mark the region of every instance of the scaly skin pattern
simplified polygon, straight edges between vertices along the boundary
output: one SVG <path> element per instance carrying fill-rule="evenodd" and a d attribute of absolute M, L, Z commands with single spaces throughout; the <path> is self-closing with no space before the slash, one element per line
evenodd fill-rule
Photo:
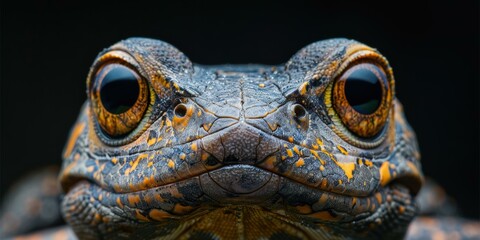
<path fill-rule="evenodd" d="M 64 151 L 64 160 L 59 179 L 65 194 L 62 204 L 63 216 L 77 237 L 81 239 L 402 239 L 417 210 L 414 199 L 423 181 L 415 135 L 403 116 L 402 106 L 395 97 L 393 73 L 388 63 L 376 50 L 353 40 L 335 39 L 313 43 L 300 50 L 285 65 L 235 65 L 205 66 L 193 64 L 184 54 L 165 42 L 140 38 L 132 38 L 117 43 L 99 54 L 87 79 L 88 98 L 72 131 Z M 388 78 L 386 123 L 378 134 L 370 138 L 355 137 L 341 124 L 332 105 L 332 86 L 351 60 L 365 57 L 381 62 Z M 146 81 L 149 93 L 147 110 L 133 131 L 118 138 L 110 138 L 98 124 L 111 121 L 100 114 L 92 99 L 95 71 L 108 59 L 126 61 Z M 175 114 L 180 105 L 183 114 Z"/>

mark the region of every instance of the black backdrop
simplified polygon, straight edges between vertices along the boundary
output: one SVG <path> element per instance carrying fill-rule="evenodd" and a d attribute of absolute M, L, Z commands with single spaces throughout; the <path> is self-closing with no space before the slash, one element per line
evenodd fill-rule
<path fill-rule="evenodd" d="M 189 56 L 192 61 L 204 64 L 237 63 L 255 63 L 276 64 L 284 62 L 304 45 L 319 40 L 334 37 L 354 38 L 378 49 L 388 58 L 394 69 L 397 82 L 397 95 L 404 104 L 407 117 L 417 133 L 422 153 L 424 173 L 438 180 L 457 201 L 463 213 L 470 217 L 479 218 L 479 64 L 479 32 L 478 1 L 453 1 L 449 3 L 434 1 L 397 2 L 393 5 L 385 1 L 341 1 L 342 5 L 327 1 L 296 1 L 286 4 L 275 2 L 250 3 L 230 2 L 209 5 L 199 2 L 181 2 L 158 5 L 135 4 L 123 5 L 81 5 L 79 1 L 57 1 L 20 2 L 17 7 L 1 6 L 1 23 L 1 191 L 2 195 L 13 181 L 23 174 L 45 165 L 59 164 L 62 149 L 68 133 L 86 96 L 84 81 L 90 65 L 99 51 L 119 40 L 132 36 L 140 36 L 161 39 L 174 45 Z"/>

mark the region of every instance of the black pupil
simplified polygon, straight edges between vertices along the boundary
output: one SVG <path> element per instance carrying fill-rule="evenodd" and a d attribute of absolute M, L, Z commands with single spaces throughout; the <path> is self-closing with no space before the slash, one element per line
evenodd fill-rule
<path fill-rule="evenodd" d="M 374 113 L 378 108 L 381 102 L 382 98 L 382 86 L 377 76 L 370 70 L 363 68 L 359 68 L 351 73 L 346 80 L 345 85 L 345 95 L 347 100 L 352 108 L 356 111 L 362 114 L 368 115 Z"/>
<path fill-rule="evenodd" d="M 108 69 L 109 71 L 102 80 L 100 88 L 100 95 L 101 101 L 106 110 L 111 113 L 115 114 L 119 114 L 123 113 L 127 111 L 134 105 L 138 98 L 139 94 L 139 83 L 136 76 L 133 71 L 126 67 L 120 65 L 116 65 Z"/>

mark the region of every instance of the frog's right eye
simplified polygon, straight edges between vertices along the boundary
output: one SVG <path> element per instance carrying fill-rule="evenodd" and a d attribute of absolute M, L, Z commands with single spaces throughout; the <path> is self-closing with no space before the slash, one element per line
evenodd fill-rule
<path fill-rule="evenodd" d="M 132 67 L 122 63 L 113 62 L 103 64 L 96 72 L 93 78 L 93 85 L 91 93 L 91 99 L 98 123 L 103 131 L 105 133 L 112 138 L 121 138 L 134 130 L 138 126 L 142 119 L 149 104 L 148 100 L 149 92 L 147 83 Z"/>

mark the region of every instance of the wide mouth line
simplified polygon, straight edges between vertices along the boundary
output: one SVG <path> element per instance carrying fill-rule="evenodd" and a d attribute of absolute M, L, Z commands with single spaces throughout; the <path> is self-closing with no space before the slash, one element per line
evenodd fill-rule
<path fill-rule="evenodd" d="M 290 181 L 295 183 L 300 184 L 304 187 L 311 190 L 330 194 L 334 196 L 356 198 L 369 198 L 374 197 L 375 194 L 390 186 L 395 184 L 405 186 L 409 191 L 412 195 L 412 188 L 400 181 L 393 180 L 386 185 L 385 186 L 376 188 L 376 190 L 365 196 L 352 195 L 339 193 L 313 187 L 305 184 L 289 177 L 285 176 L 279 174 L 260 167 L 255 165 L 242 164 L 238 164 L 237 166 L 246 165 L 244 166 L 254 167 L 260 170 L 273 174 L 277 176 L 281 179 Z M 185 182 L 193 178 L 199 177 L 203 175 L 209 175 L 212 171 L 219 170 L 226 167 L 230 167 L 233 165 L 226 165 L 210 171 L 204 172 L 188 178 L 173 182 L 161 185 L 155 186 L 145 189 L 141 189 L 134 191 L 118 192 L 112 191 L 103 187 L 93 179 L 82 177 L 77 177 L 70 183 L 68 187 L 65 191 L 66 194 L 78 184 L 84 181 L 86 181 L 98 187 L 103 191 L 115 194 L 125 195 L 146 192 L 150 191 L 154 191 L 159 188 L 174 184 Z"/>

